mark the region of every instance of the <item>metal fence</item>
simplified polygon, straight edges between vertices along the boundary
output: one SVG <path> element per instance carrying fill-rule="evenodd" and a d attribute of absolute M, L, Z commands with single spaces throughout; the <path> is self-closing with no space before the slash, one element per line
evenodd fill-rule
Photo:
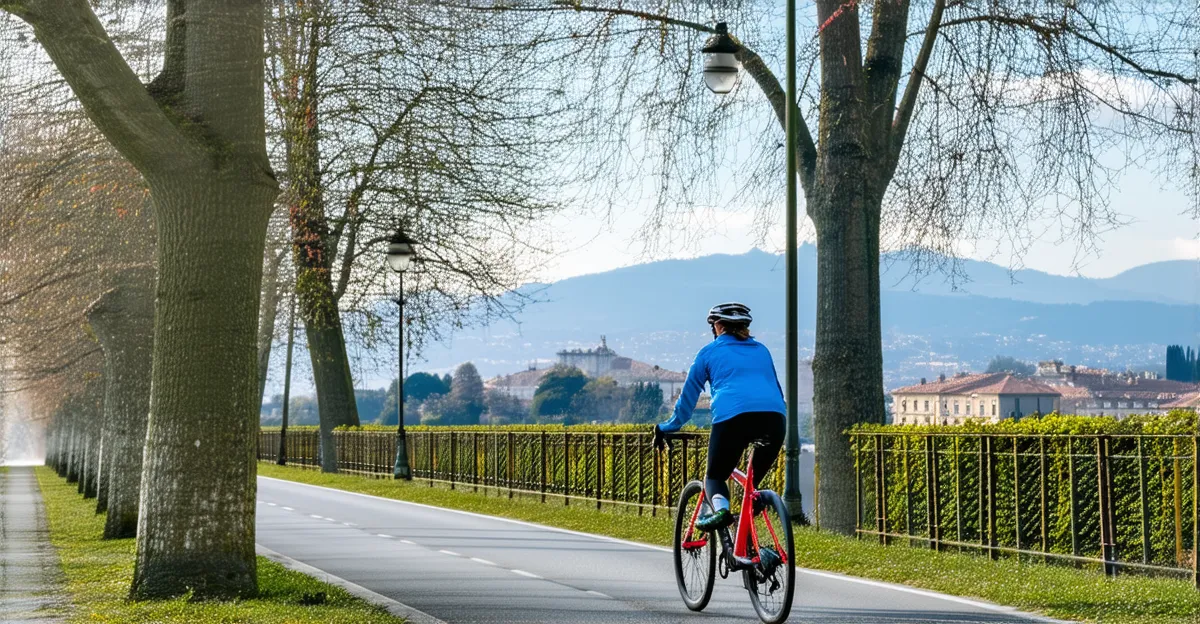
<path fill-rule="evenodd" d="M 1097 565 L 1110 575 L 1126 570 L 1189 576 L 1200 589 L 1200 569 L 1197 565 L 1200 466 L 1197 461 L 1199 438 L 1189 435 L 1077 435 L 914 433 L 893 431 L 851 433 L 856 462 L 857 526 L 858 535 L 876 537 L 883 543 L 902 539 L 936 549 L 951 547 L 982 552 L 995 559 L 1003 555 Z"/>
<path fill-rule="evenodd" d="M 407 431 L 408 456 L 415 480 L 447 484 L 452 488 L 469 488 L 532 495 L 564 504 L 618 504 L 657 514 L 661 508 L 673 506 L 682 487 L 689 480 L 702 478 L 706 467 L 708 432 L 693 432 L 676 441 L 671 453 L 655 453 L 650 433 L 589 430 L 582 428 L 549 431 L 456 429 Z M 390 477 L 393 473 L 396 438 L 395 432 L 363 431 L 338 431 L 334 433 L 340 472 Z M 286 436 L 288 464 L 319 467 L 319 433 L 313 430 L 289 431 Z M 278 460 L 279 430 L 262 430 L 258 438 L 258 459 L 266 461 Z M 782 469 L 777 468 L 767 475 L 764 486 L 782 491 Z"/>

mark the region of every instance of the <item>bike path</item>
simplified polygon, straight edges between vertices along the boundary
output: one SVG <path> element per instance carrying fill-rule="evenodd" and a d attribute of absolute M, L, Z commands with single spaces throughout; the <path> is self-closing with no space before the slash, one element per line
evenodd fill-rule
<path fill-rule="evenodd" d="M 0 621 L 9 624 L 50 624 L 60 622 L 61 600 L 60 595 L 62 591 L 58 557 L 49 541 L 49 536 L 40 490 L 32 466 L 13 466 L 6 471 L 0 470 Z"/>
<path fill-rule="evenodd" d="M 263 546 L 450 623 L 484 622 L 757 622 L 739 575 L 717 580 L 711 604 L 700 614 L 688 611 L 679 599 L 669 550 L 514 521 L 383 499 L 259 476 L 257 542 Z M 819 572 L 798 571 L 795 603 L 790 621 L 842 623 L 999 623 L 1039 621 L 1006 608 Z"/>

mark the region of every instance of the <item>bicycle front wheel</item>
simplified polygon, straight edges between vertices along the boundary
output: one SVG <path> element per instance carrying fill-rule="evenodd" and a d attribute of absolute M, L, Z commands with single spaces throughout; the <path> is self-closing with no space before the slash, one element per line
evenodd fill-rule
<path fill-rule="evenodd" d="M 703 515 L 711 510 L 703 495 L 703 485 L 698 481 L 691 481 L 685 485 L 679 497 L 674 534 L 674 566 L 679 590 L 684 603 L 690 610 L 701 611 L 709 602 L 713 589 L 716 565 L 716 540 L 712 534 L 696 531 L 692 526 L 692 520 L 696 515 L 698 506 L 704 506 L 698 512 Z"/>
<path fill-rule="evenodd" d="M 761 503 L 756 504 L 753 532 L 757 542 L 749 545 L 751 557 L 758 557 L 759 563 L 744 571 L 744 581 L 754 607 L 761 620 L 767 624 L 779 624 L 788 618 L 793 600 L 795 573 L 794 545 L 792 528 L 786 506 L 778 495 L 768 490 L 758 491 Z"/>

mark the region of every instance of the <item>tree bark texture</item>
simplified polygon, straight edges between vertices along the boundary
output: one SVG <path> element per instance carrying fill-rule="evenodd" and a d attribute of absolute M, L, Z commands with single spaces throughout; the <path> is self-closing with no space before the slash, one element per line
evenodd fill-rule
<path fill-rule="evenodd" d="M 252 595 L 256 586 L 254 543 L 255 482 L 254 445 L 259 412 L 256 337 L 263 243 L 274 190 L 265 184 L 249 184 L 236 170 L 208 174 L 216 178 L 160 190 L 152 183 L 159 211 L 159 247 L 152 392 L 137 529 L 139 547 L 133 589 L 134 597 L 174 596 L 187 587 L 204 596 Z"/>
<path fill-rule="evenodd" d="M 88 309 L 88 319 L 104 350 L 105 367 L 105 419 L 104 454 L 107 458 L 107 515 L 103 537 L 109 540 L 136 536 L 143 452 L 145 446 L 147 417 L 150 410 L 150 391 L 153 338 L 154 286 L 155 276 L 153 267 L 137 267 L 124 270 L 116 281 L 117 286 L 104 294 Z"/>

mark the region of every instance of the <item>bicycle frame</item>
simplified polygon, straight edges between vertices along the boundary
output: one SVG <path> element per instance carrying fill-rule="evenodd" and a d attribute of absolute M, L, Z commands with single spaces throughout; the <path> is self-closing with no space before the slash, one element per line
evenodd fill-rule
<path fill-rule="evenodd" d="M 749 563 L 759 563 L 758 555 L 760 542 L 758 532 L 753 521 L 753 504 L 757 491 L 754 486 L 752 462 L 753 454 L 752 448 L 745 473 L 735 468 L 731 476 L 732 480 L 742 487 L 743 493 L 741 506 L 733 548 L 733 555 L 736 560 L 747 561 L 748 547 L 753 543 L 755 556 L 748 559 Z M 693 539 L 695 532 L 695 525 L 707 494 L 701 490 L 700 499 L 694 510 L 688 526 L 688 531 L 681 545 L 684 550 L 692 550 L 707 545 L 709 536 L 705 535 L 698 539 Z M 781 545 L 776 531 L 772 524 L 769 516 L 764 515 L 764 520 L 774 547 L 784 564 L 788 564 L 786 550 Z"/>

